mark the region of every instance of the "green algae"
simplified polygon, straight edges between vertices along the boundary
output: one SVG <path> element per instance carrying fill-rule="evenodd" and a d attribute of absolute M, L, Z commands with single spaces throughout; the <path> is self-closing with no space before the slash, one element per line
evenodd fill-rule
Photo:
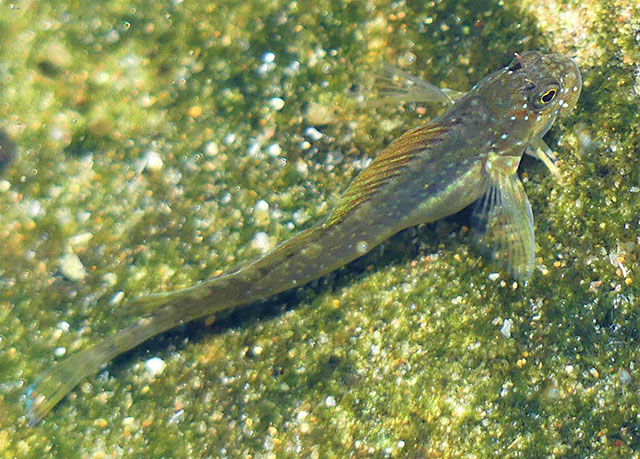
<path fill-rule="evenodd" d="M 527 2 L 429 2 L 363 3 L 270 1 L 151 4 L 123 2 L 88 4 L 70 1 L 53 4 L 22 2 L 1 6 L 0 120 L 19 151 L 0 184 L 0 376 L 0 449 L 16 456 L 192 455 L 229 456 L 402 456 L 629 457 L 640 449 L 637 384 L 639 320 L 637 307 L 638 231 L 638 85 L 640 12 L 637 7 L 599 2 L 581 9 L 569 1 L 539 8 Z M 76 389 L 38 426 L 27 429 L 20 402 L 22 387 L 55 360 L 56 348 L 70 353 L 124 324 L 126 299 L 147 292 L 182 287 L 260 254 L 262 245 L 253 243 L 259 231 L 281 241 L 323 216 L 368 158 L 395 136 L 421 121 L 413 106 L 373 111 L 365 105 L 370 71 L 383 62 L 398 63 L 430 80 L 463 90 L 509 59 L 514 51 L 542 48 L 576 55 L 586 83 L 576 114 L 554 126 L 547 139 L 564 161 L 565 183 L 559 184 L 537 163 L 525 160 L 522 172 L 536 218 L 537 271 L 529 287 L 516 286 L 471 247 L 464 215 L 403 232 L 366 257 L 309 286 L 212 323 L 192 324 L 157 338 L 121 358 Z M 69 252 L 79 257 L 88 273 L 81 282 L 62 277 L 60 263 Z M 309 107 L 325 107 L 319 140 L 309 137 Z M 157 355 L 167 364 L 161 375 L 151 376 L 143 362 Z M 256 201 L 269 203 L 269 218 L 257 218 Z M 163 159 L 160 168 L 146 162 L 151 151 Z M 506 318 L 513 322 L 509 339 L 500 332 Z M 285 102 L 278 111 L 270 101 L 276 97 Z"/>

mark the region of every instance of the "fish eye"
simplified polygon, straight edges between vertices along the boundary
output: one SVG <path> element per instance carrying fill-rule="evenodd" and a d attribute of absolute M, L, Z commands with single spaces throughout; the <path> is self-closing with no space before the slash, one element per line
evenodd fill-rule
<path fill-rule="evenodd" d="M 555 97 L 557 93 L 556 89 L 552 88 L 543 93 L 540 97 L 540 102 L 544 104 L 547 104 L 551 102 Z"/>
<path fill-rule="evenodd" d="M 540 109 L 545 107 L 554 101 L 558 93 L 558 89 L 556 85 L 552 85 L 547 87 L 540 92 L 535 97 L 533 103 L 535 107 Z"/>

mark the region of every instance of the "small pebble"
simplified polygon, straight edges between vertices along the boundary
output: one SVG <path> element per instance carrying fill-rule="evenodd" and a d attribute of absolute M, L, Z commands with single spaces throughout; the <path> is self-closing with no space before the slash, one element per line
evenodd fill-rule
<path fill-rule="evenodd" d="M 263 351 L 263 347 L 259 345 L 257 345 L 252 348 L 252 352 L 254 356 L 259 356 Z"/>
<path fill-rule="evenodd" d="M 219 154 L 219 147 L 217 143 L 213 141 L 211 141 L 206 144 L 204 148 L 204 152 L 207 157 L 213 157 Z"/>
<path fill-rule="evenodd" d="M 632 382 L 632 378 L 629 372 L 625 369 L 620 369 L 618 373 L 619 378 L 622 385 L 625 386 Z"/>
<path fill-rule="evenodd" d="M 85 278 L 87 274 L 86 269 L 77 255 L 71 253 L 63 256 L 59 261 L 59 269 L 63 276 L 69 280 L 74 281 L 79 281 Z"/>
<path fill-rule="evenodd" d="M 268 235 L 264 232 L 258 232 L 254 237 L 251 243 L 252 247 L 263 252 L 267 252 L 271 248 L 271 244 Z"/>
<path fill-rule="evenodd" d="M 503 325 L 500 331 L 506 338 L 510 338 L 511 336 L 512 321 L 509 319 L 505 319 L 503 323 Z"/>
<path fill-rule="evenodd" d="M 60 357 L 66 354 L 66 348 L 64 347 L 59 347 L 55 349 L 54 350 L 53 352 L 56 357 Z"/>
<path fill-rule="evenodd" d="M 304 135 L 308 137 L 312 140 L 316 141 L 322 138 L 323 134 L 315 128 L 313 127 L 309 127 L 304 131 Z"/>
<path fill-rule="evenodd" d="M 308 167 L 306 163 L 303 160 L 299 159 L 298 160 L 295 165 L 296 171 L 300 174 L 306 174 L 308 171 Z"/>
<path fill-rule="evenodd" d="M 144 160 L 144 168 L 151 171 L 156 172 L 162 169 L 164 165 L 161 156 L 156 152 L 151 150 L 146 153 Z"/>
<path fill-rule="evenodd" d="M 282 151 L 281 147 L 276 143 L 269 145 L 266 150 L 266 151 L 269 156 L 276 157 L 281 155 Z"/>
<path fill-rule="evenodd" d="M 255 203 L 254 209 L 254 215 L 256 223 L 260 225 L 264 225 L 268 223 L 270 219 L 270 215 L 269 211 L 270 207 L 268 203 L 264 200 L 260 200 Z"/>
<path fill-rule="evenodd" d="M 269 104 L 274 110 L 278 111 L 282 109 L 284 107 L 285 103 L 283 99 L 277 97 L 269 100 Z"/>
<path fill-rule="evenodd" d="M 258 200 L 255 205 L 255 212 L 258 213 L 265 213 L 269 211 L 269 204 L 264 200 Z"/>
<path fill-rule="evenodd" d="M 274 62 L 275 58 L 275 54 L 272 52 L 267 52 L 263 54 L 262 58 L 264 63 L 270 63 Z"/>
<path fill-rule="evenodd" d="M 192 118 L 197 118 L 201 116 L 203 111 L 202 107 L 196 105 L 189 108 L 188 113 Z"/>
<path fill-rule="evenodd" d="M 124 297 L 124 292 L 120 290 L 121 291 L 118 291 L 113 295 L 109 301 L 109 304 L 114 305 L 120 303 L 120 302 Z"/>
<path fill-rule="evenodd" d="M 166 365 L 162 359 L 157 357 L 153 357 L 145 361 L 145 366 L 149 375 L 154 377 L 162 373 Z"/>
<path fill-rule="evenodd" d="M 70 238 L 69 241 L 69 245 L 76 247 L 80 247 L 84 246 L 93 238 L 93 234 L 89 232 L 84 232 Z"/>

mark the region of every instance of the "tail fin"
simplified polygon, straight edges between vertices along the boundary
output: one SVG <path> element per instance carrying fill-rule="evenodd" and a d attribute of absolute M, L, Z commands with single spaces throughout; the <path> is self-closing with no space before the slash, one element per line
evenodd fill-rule
<path fill-rule="evenodd" d="M 192 287 L 172 292 L 149 295 L 133 301 L 124 313 L 135 320 L 132 324 L 90 348 L 72 355 L 43 373 L 26 390 L 26 411 L 29 422 L 33 425 L 39 421 L 84 378 L 95 373 L 106 363 L 118 355 L 131 349 L 150 338 L 176 326 L 217 312 L 264 298 L 305 283 L 331 271 L 350 260 L 362 254 L 356 251 L 353 242 L 344 239 L 335 226 L 318 224 L 277 247 L 266 255 L 240 270 L 205 281 Z"/>
<path fill-rule="evenodd" d="M 93 347 L 74 354 L 58 364 L 53 366 L 39 376 L 26 390 L 26 412 L 29 423 L 33 425 L 38 422 L 85 377 L 95 373 L 106 363 L 118 355 L 131 349 L 150 338 L 180 324 L 185 323 L 207 314 L 203 306 L 184 308 L 179 306 L 188 301 L 193 304 L 193 292 L 188 289 L 163 295 L 151 295 L 140 299 L 136 303 L 149 307 L 155 305 L 155 312 L 148 316 L 137 320 L 130 326 L 106 338 Z"/>

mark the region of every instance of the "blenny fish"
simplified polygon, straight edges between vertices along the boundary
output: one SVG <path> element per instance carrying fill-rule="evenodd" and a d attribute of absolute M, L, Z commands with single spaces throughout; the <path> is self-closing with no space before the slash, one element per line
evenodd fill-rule
<path fill-rule="evenodd" d="M 557 118 L 568 114 L 576 105 L 581 89 L 581 77 L 577 65 L 566 56 L 532 51 L 516 55 L 509 65 L 487 76 L 465 94 L 439 88 L 407 75 L 407 79 L 416 84 L 398 98 L 444 101 L 451 105 L 446 112 L 425 125 L 409 130 L 384 148 L 350 185 L 336 207 L 326 218 L 243 267 L 178 291 L 148 295 L 134 300 L 126 309 L 136 311 L 130 325 L 87 349 L 72 355 L 40 375 L 25 394 L 26 414 L 30 423 L 35 424 L 84 378 L 96 372 L 111 359 L 156 335 L 181 324 L 237 306 L 254 302 L 314 280 L 363 255 L 400 230 L 451 215 L 477 201 L 474 215 L 479 224 L 478 240 L 503 262 L 516 280 L 524 282 L 531 278 L 534 268 L 534 238 L 532 210 L 516 170 L 525 152 L 544 161 L 554 174 L 558 174 L 551 151 L 542 139 Z"/>

